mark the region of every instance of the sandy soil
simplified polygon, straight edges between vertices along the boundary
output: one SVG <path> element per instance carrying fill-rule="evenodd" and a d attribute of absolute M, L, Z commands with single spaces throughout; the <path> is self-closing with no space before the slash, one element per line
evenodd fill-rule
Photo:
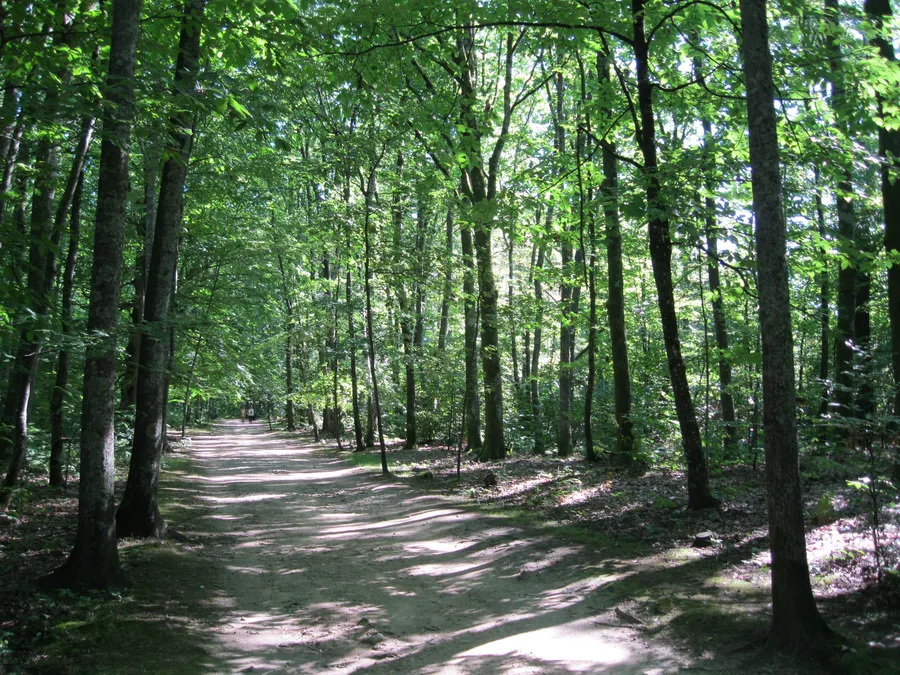
<path fill-rule="evenodd" d="M 204 606 L 203 648 L 212 658 L 205 672 L 488 674 L 672 673 L 688 665 L 688 659 L 667 646 L 650 641 L 618 594 L 609 592 L 623 579 L 641 572 L 635 561 L 611 559 L 589 544 L 574 543 L 472 509 L 446 497 L 421 492 L 355 467 L 312 441 L 268 432 L 265 425 L 234 422 L 217 425 L 208 436 L 195 437 L 189 455 L 194 475 L 162 487 L 161 499 L 193 504 L 193 514 L 179 522 L 177 510 L 170 519 L 175 529 L 197 544 L 209 565 L 192 592 Z"/>

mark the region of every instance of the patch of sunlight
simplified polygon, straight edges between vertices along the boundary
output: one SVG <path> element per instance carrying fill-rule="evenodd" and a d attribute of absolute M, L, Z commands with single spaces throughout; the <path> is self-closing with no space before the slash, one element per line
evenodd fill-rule
<path fill-rule="evenodd" d="M 233 521 L 246 519 L 248 517 L 247 514 L 237 515 L 226 515 L 219 514 L 215 515 L 209 515 L 204 517 L 217 520 L 228 521 Z"/>
<path fill-rule="evenodd" d="M 476 558 L 485 558 L 489 560 L 497 560 L 514 552 L 514 550 L 533 545 L 538 540 L 528 539 L 520 539 L 501 543 L 472 553 L 469 557 Z M 488 532 L 489 536 L 503 536 L 493 533 Z"/>
<path fill-rule="evenodd" d="M 373 523 L 348 526 L 333 527 L 324 529 L 322 533 L 324 537 L 338 537 L 356 534 L 361 531 L 379 530 L 397 528 L 409 524 L 418 523 L 429 520 L 444 519 L 450 516 L 463 516 L 474 517 L 474 514 L 468 514 L 456 509 L 436 509 L 417 513 L 401 518 Z"/>
<path fill-rule="evenodd" d="M 477 586 L 490 571 L 489 566 L 482 566 L 459 576 L 443 590 L 443 594 L 448 595 L 461 595 L 475 591 Z"/>
<path fill-rule="evenodd" d="M 684 562 L 698 559 L 704 557 L 700 550 L 692 547 L 679 547 L 677 548 L 669 549 L 662 553 L 660 557 L 663 563 L 668 562 Z"/>
<path fill-rule="evenodd" d="M 318 512 L 316 515 L 317 518 L 328 520 L 351 520 L 355 518 L 362 517 L 362 514 L 349 512 L 330 513 L 328 512 Z"/>
<path fill-rule="evenodd" d="M 548 568 L 561 561 L 570 555 L 576 554 L 581 551 L 581 547 L 558 547 L 547 553 L 543 554 L 539 560 L 530 561 L 523 566 L 522 571 L 527 573 L 538 572 L 544 569 Z"/>
<path fill-rule="evenodd" d="M 470 548 L 475 545 L 476 541 L 462 541 L 449 538 L 444 539 L 420 541 L 408 544 L 404 547 L 409 552 L 418 554 L 431 552 L 439 554 L 443 553 L 458 552 Z"/>
<path fill-rule="evenodd" d="M 255 540 L 253 541 L 247 541 L 236 545 L 235 548 L 250 548 L 269 547 L 273 545 L 273 540 Z M 257 536 L 264 533 L 260 531 L 258 532 L 251 532 L 245 533 L 249 536 Z"/>
<path fill-rule="evenodd" d="M 534 612 L 521 612 L 509 611 L 499 615 L 488 615 L 485 620 L 472 626 L 456 632 L 455 636 L 461 636 L 469 634 L 475 634 L 497 629 L 501 625 L 511 626 L 516 622 L 524 621 L 536 618 L 538 614 Z"/>
<path fill-rule="evenodd" d="M 589 594 L 613 582 L 623 579 L 629 575 L 621 574 L 611 574 L 582 579 L 562 587 L 547 590 L 542 593 L 543 598 L 541 602 L 542 609 L 554 610 L 573 605 L 584 600 Z"/>
<path fill-rule="evenodd" d="M 238 475 L 198 476 L 197 480 L 213 484 L 235 484 L 281 482 L 297 481 L 298 482 L 327 480 L 341 478 L 358 473 L 357 469 L 352 468 L 341 470 L 329 471 L 299 472 L 274 475 L 269 473 L 250 473 Z"/>
<path fill-rule="evenodd" d="M 600 491 L 596 488 L 589 488 L 575 491 L 563 497 L 559 502 L 560 505 L 565 506 L 571 506 L 585 503 L 595 496 Z"/>
<path fill-rule="evenodd" d="M 287 494 L 264 494 L 253 494 L 231 497 L 201 496 L 199 499 L 220 504 L 247 503 L 275 500 L 287 497 Z"/>
<path fill-rule="evenodd" d="M 407 573 L 412 576 L 434 576 L 457 575 L 474 569 L 481 566 L 484 563 L 464 562 L 457 563 L 441 563 L 423 564 L 408 568 Z"/>
<path fill-rule="evenodd" d="M 612 635 L 592 625 L 588 619 L 568 623 L 521 633 L 487 643 L 458 654 L 451 664 L 461 664 L 464 660 L 475 657 L 518 656 L 550 663 L 566 663 L 571 672 L 597 672 L 597 666 L 614 666 L 628 664 L 633 654 L 623 643 L 621 635 Z"/>
<path fill-rule="evenodd" d="M 225 567 L 229 571 L 239 572 L 243 573 L 260 574 L 267 574 L 269 571 L 262 568 L 246 566 L 229 566 L 231 565 Z"/>
<path fill-rule="evenodd" d="M 387 490 L 397 490 L 401 485 L 394 483 L 393 484 L 381 485 L 372 486 L 371 490 L 374 492 L 381 492 Z"/>

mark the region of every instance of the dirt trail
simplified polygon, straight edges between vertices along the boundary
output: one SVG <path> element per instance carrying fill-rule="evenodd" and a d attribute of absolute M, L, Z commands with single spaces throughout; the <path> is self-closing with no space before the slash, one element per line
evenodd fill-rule
<path fill-rule="evenodd" d="M 202 554 L 209 559 L 209 575 L 196 581 L 207 615 L 203 647 L 215 659 L 202 672 L 489 674 L 520 675 L 530 673 L 672 673 L 687 664 L 685 658 L 663 645 L 651 644 L 616 611 L 608 589 L 634 570 L 629 561 L 609 560 L 588 545 L 558 541 L 544 531 L 532 530 L 470 509 L 446 497 L 420 493 L 389 478 L 382 478 L 357 468 L 310 441 L 267 432 L 264 424 L 219 424 L 209 436 L 195 437 L 190 454 L 194 473 L 182 484 L 163 485 L 162 500 L 188 498 L 203 509 L 177 527 L 191 540 L 203 542 Z"/>

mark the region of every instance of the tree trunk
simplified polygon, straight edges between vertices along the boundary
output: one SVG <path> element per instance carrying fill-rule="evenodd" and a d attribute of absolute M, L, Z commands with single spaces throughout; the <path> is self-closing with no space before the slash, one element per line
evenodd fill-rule
<path fill-rule="evenodd" d="M 2 134 L 0 150 L 0 162 L 2 162 L 3 172 L 0 181 L 0 226 L 5 222 L 6 206 L 21 145 L 22 136 L 24 132 L 24 111 L 14 112 L 19 104 L 20 97 L 16 88 L 7 87 L 4 99 L 4 108 L 2 119 L 8 121 L 0 132 Z"/>
<path fill-rule="evenodd" d="M 157 210 L 157 188 L 159 169 L 159 157 L 155 151 L 149 150 L 144 153 L 144 192 L 143 203 L 144 213 L 138 222 L 138 234 L 141 239 L 141 248 L 135 259 L 133 280 L 134 294 L 131 317 L 131 332 L 126 350 L 125 370 L 122 377 L 120 409 L 126 409 L 135 405 L 139 361 L 146 292 L 149 256 L 152 250 Z"/>
<path fill-rule="evenodd" d="M 786 227 L 783 210 L 771 56 L 769 50 L 765 0 L 740 0 L 744 69 L 747 86 L 750 153 L 758 267 L 759 312 L 763 359 L 763 406 L 770 541 L 772 560 L 773 618 L 767 644 L 777 652 L 825 652 L 832 634 L 817 611 L 811 588 L 807 562 L 799 470 L 793 347 L 786 249 Z"/>
<path fill-rule="evenodd" d="M 454 215 L 452 205 L 447 210 L 446 225 L 446 238 L 444 280 L 441 305 L 441 315 L 438 339 L 438 352 L 442 354 L 445 352 L 447 335 L 449 326 L 450 301 L 452 292 L 453 266 L 453 247 Z"/>
<path fill-rule="evenodd" d="M 881 173 L 881 188 L 883 203 L 884 233 L 884 245 L 887 254 L 894 256 L 893 264 L 887 269 L 887 286 L 888 308 L 891 336 L 891 360 L 894 388 L 893 415 L 900 418 L 900 263 L 897 258 L 900 253 L 900 181 L 891 173 L 900 170 L 900 129 L 879 125 L 879 152 L 882 158 Z M 892 18 L 891 0 L 865 0 L 864 7 L 877 32 L 872 41 L 882 58 L 896 64 L 896 58 L 892 43 L 893 35 L 885 24 L 889 24 Z M 879 111 L 880 116 L 886 99 L 885 93 L 877 92 Z"/>
<path fill-rule="evenodd" d="M 46 277 L 52 266 L 50 259 L 55 257 L 55 250 L 50 242 L 54 234 L 53 206 L 55 199 L 55 186 L 58 169 L 58 145 L 50 139 L 42 139 L 38 144 L 36 159 L 36 176 L 32 199 L 26 299 L 31 311 L 23 321 L 13 367 L 13 375 L 9 381 L 3 413 L 13 412 L 14 417 L 4 416 L 0 428 L 12 429 L 12 437 L 0 435 L 0 457 L 8 456 L 10 460 L 9 468 L 2 486 L 5 491 L 15 486 L 25 459 L 27 449 L 29 404 L 42 349 L 42 339 L 50 306 L 50 294 L 53 280 Z M 48 95 L 49 109 L 54 110 L 55 98 Z"/>
<path fill-rule="evenodd" d="M 293 374 L 293 341 L 294 319 L 293 303 L 290 285 L 286 271 L 281 250 L 277 250 L 277 257 L 282 286 L 282 292 L 285 311 L 285 349 L 286 399 L 285 405 L 286 409 L 286 424 L 288 432 L 296 430 L 293 395 L 294 391 Z M 274 229 L 272 233 L 273 240 L 277 239 Z M 272 243 L 277 246 L 277 240 Z M 272 218 L 274 222 L 274 212 Z"/>
<path fill-rule="evenodd" d="M 197 364 L 202 349 L 205 336 L 205 332 L 201 329 L 198 333 L 194 347 L 192 359 L 185 383 L 185 391 L 183 405 L 183 412 L 181 428 L 181 437 L 184 438 L 187 424 L 189 420 L 189 416 L 190 402 L 192 398 L 192 387 Z M 221 264 L 217 263 L 215 269 L 213 282 L 207 302 L 202 318 L 205 319 L 211 311 L 217 289 L 220 276 Z M 170 354 L 174 353 L 174 349 L 170 347 Z M 171 364 L 167 370 L 171 372 Z M 290 370 L 289 372 L 289 382 L 290 380 Z"/>
<path fill-rule="evenodd" d="M 872 369 L 871 334 L 871 324 L 869 306 L 871 280 L 869 270 L 859 270 L 857 276 L 857 292 L 855 302 L 856 311 L 854 319 L 854 332 L 858 363 L 856 390 L 856 397 L 854 405 L 856 416 L 861 419 L 866 419 L 874 415 L 876 410 L 874 382 Z M 865 246 L 867 250 L 871 247 Z"/>
<path fill-rule="evenodd" d="M 18 114 L 20 94 L 19 88 L 7 78 L 4 88 L 2 107 L 0 107 L 0 160 L 3 164 L 5 171 L 5 164 L 12 144 L 14 132 L 19 118 Z M 0 46 L 0 50 L 5 51 L 7 47 L 6 41 Z M 5 189 L 0 195 L 2 202 L 6 198 Z"/>
<path fill-rule="evenodd" d="M 480 419 L 481 415 L 480 398 L 478 391 L 477 334 L 479 321 L 475 287 L 474 250 L 471 231 L 465 223 L 460 229 L 464 271 L 463 286 L 464 308 L 465 378 L 465 401 L 466 435 L 468 448 L 480 450 L 482 445 Z"/>
<path fill-rule="evenodd" d="M 383 475 L 388 475 L 389 471 L 387 462 L 379 395 L 376 367 L 372 302 L 371 240 L 370 233 L 372 211 L 374 207 L 376 184 L 376 173 L 377 165 L 373 165 L 368 178 L 365 196 L 365 215 L 364 219 L 366 318 L 368 349 L 368 362 L 373 394 L 372 399 L 380 449 L 381 466 Z"/>
<path fill-rule="evenodd" d="M 366 420 L 367 418 L 364 442 L 365 448 L 374 447 L 375 443 L 375 412 L 371 394 L 368 394 L 366 400 Z"/>
<path fill-rule="evenodd" d="M 481 336 L 480 354 L 482 363 L 484 398 L 485 434 L 481 452 L 482 457 L 493 460 L 502 459 L 506 454 L 503 420 L 503 393 L 498 324 L 498 293 L 494 276 L 491 240 L 500 155 L 508 132 L 511 105 L 510 92 L 512 73 L 513 39 L 511 33 L 507 37 L 503 99 L 504 103 L 503 128 L 499 134 L 489 162 L 485 163 L 482 154 L 482 130 L 476 106 L 478 102 L 477 74 L 478 62 L 474 39 L 474 28 L 467 27 L 459 42 L 459 53 L 461 96 L 461 119 L 468 132 L 462 136 L 462 149 L 469 161 L 463 172 L 462 190 L 472 207 L 475 255 L 476 259 Z"/>
<path fill-rule="evenodd" d="M 348 332 L 350 355 L 350 367 L 353 420 L 354 430 L 355 452 L 361 452 L 365 450 L 360 409 L 356 352 L 356 338 L 355 325 L 353 317 L 354 313 L 352 298 L 352 273 L 349 263 L 346 274 L 346 297 L 348 317 Z"/>
<path fill-rule="evenodd" d="M 70 335 L 72 330 L 72 308 L 75 268 L 79 245 L 84 172 L 83 168 L 78 179 L 71 207 L 68 249 L 62 283 L 61 312 L 60 320 L 63 339 L 63 345 L 58 354 L 55 381 L 50 403 L 50 416 L 51 450 L 49 462 L 49 481 L 51 486 L 60 487 L 64 485 L 63 456 L 65 442 L 63 408 L 68 387 L 69 369 L 69 352 L 66 346 L 66 337 Z"/>
<path fill-rule="evenodd" d="M 173 113 L 170 119 L 169 133 L 174 143 L 174 151 L 163 165 L 153 244 L 148 274 L 136 402 L 134 439 L 127 483 L 116 517 L 119 536 L 162 537 L 167 527 L 158 509 L 157 491 L 161 458 L 166 442 L 167 377 L 169 357 L 168 326 L 175 279 L 184 190 L 193 142 L 194 113 L 192 100 L 199 68 L 200 37 L 206 0 L 187 0 L 184 6 L 173 92 Z"/>
<path fill-rule="evenodd" d="M 856 298 L 857 268 L 859 260 L 857 248 L 857 222 L 854 205 L 855 195 L 851 171 L 848 165 L 839 160 L 838 169 L 840 176 L 834 197 L 837 207 L 838 231 L 838 248 L 847 259 L 849 264 L 842 264 L 838 272 L 837 305 L 837 318 L 835 334 L 835 377 L 834 400 L 837 412 L 845 417 L 854 415 L 853 403 L 855 384 L 853 369 L 854 341 L 854 322 L 856 311 Z M 830 104 L 840 126 L 846 128 L 840 108 L 845 95 L 840 69 L 841 65 L 841 51 L 835 34 L 830 32 L 826 37 L 826 45 L 829 55 L 830 77 Z M 837 32 L 839 23 L 837 0 L 825 0 L 825 20 L 831 31 Z"/>
<path fill-rule="evenodd" d="M 617 431 L 615 454 L 619 463 L 630 466 L 635 460 L 635 440 L 632 420 L 632 396 L 625 316 L 624 281 L 622 250 L 622 239 L 618 203 L 618 164 L 614 146 L 605 146 L 602 150 L 602 158 L 604 177 L 602 188 L 606 243 L 608 287 L 608 296 L 606 307 L 610 338 L 614 392 L 614 408 Z M 606 56 L 601 63 L 598 58 L 598 72 L 607 73 L 609 67 Z"/>
<path fill-rule="evenodd" d="M 586 142 L 583 133 L 579 131 L 576 147 L 576 162 L 579 193 L 579 223 L 580 245 L 582 250 L 587 250 L 589 257 L 586 277 L 589 299 L 588 372 L 584 398 L 584 422 L 585 456 L 588 461 L 595 461 L 599 458 L 594 446 L 592 412 L 596 378 L 597 309 L 596 270 L 597 264 L 595 214 L 585 215 L 585 202 L 593 204 L 593 190 L 589 187 L 587 197 L 584 192 L 584 179 L 582 173 L 582 158 L 585 153 Z M 581 72 L 582 92 L 582 100 L 584 101 L 585 80 L 583 68 Z M 584 239 L 585 221 L 587 217 L 588 223 L 588 240 L 586 245 Z M 588 133 L 590 130 L 590 124 L 588 119 Z M 586 154 L 590 155 L 590 147 Z"/>
<path fill-rule="evenodd" d="M 534 293 L 536 310 L 530 371 L 531 376 L 530 393 L 533 421 L 534 450 L 536 454 L 545 454 L 545 445 L 543 431 L 542 405 L 540 397 L 540 361 L 542 344 L 543 302 L 543 297 L 541 276 L 546 250 L 542 243 L 539 248 L 535 267 L 534 286 Z M 548 208 L 547 221 L 548 225 L 552 218 L 552 211 Z"/>
<path fill-rule="evenodd" d="M 398 151 L 396 165 L 396 181 L 391 202 L 391 212 L 393 227 L 393 262 L 398 278 L 396 288 L 398 319 L 401 336 L 405 377 L 405 434 L 404 449 L 414 449 L 418 443 L 418 436 L 416 406 L 416 384 L 414 346 L 414 329 L 409 297 L 406 286 L 406 270 L 401 267 L 406 263 L 403 253 L 403 209 L 400 184 L 403 166 L 403 155 Z"/>
<path fill-rule="evenodd" d="M 573 337 L 572 294 L 572 286 L 568 278 L 571 273 L 572 249 L 567 233 L 563 232 L 561 236 L 561 260 L 560 267 L 563 277 L 560 289 L 560 299 L 559 362 L 558 370 L 559 394 L 559 412 L 557 442 L 557 449 L 560 457 L 568 457 L 572 451 L 571 418 L 572 387 L 571 352 L 571 342 Z"/>
<path fill-rule="evenodd" d="M 426 252 L 427 208 L 425 195 L 419 195 L 417 209 L 416 255 L 414 289 L 415 298 L 412 343 L 412 352 L 414 364 L 422 357 L 422 351 L 424 340 L 424 326 L 425 274 L 424 263 Z M 412 406 L 417 406 L 417 398 L 414 390 L 411 399 Z M 417 443 L 421 438 L 417 419 L 416 426 Z M 414 386 L 416 371 L 414 371 Z M 427 439 L 433 436 L 426 436 Z"/>
<path fill-rule="evenodd" d="M 140 0 L 114 0 L 112 12 L 112 40 L 103 116 L 103 127 L 88 324 L 88 333 L 98 338 L 88 347 L 85 363 L 80 446 L 81 450 L 78 523 L 74 547 L 66 563 L 45 581 L 50 585 L 67 585 L 105 587 L 114 581 L 118 573 L 118 561 L 114 504 L 114 476 L 116 336 L 121 280 L 125 216 L 128 192 L 128 154 L 133 106 L 133 85 L 141 6 Z"/>
<path fill-rule="evenodd" d="M 671 263 L 672 245 L 667 210 L 662 200 L 658 166 L 652 93 L 653 89 L 649 76 L 649 48 L 644 29 L 644 0 L 632 0 L 634 39 L 633 46 L 637 65 L 638 99 L 640 118 L 638 141 L 644 161 L 647 202 L 649 213 L 649 245 L 671 383 L 681 433 L 687 468 L 689 508 L 696 509 L 714 506 L 719 503 L 710 492 L 707 464 L 682 356 L 672 282 Z"/>
<path fill-rule="evenodd" d="M 563 220 L 560 236 L 561 269 L 562 279 L 560 290 L 560 327 L 558 379 L 559 387 L 559 415 L 557 433 L 557 449 L 560 457 L 568 457 L 572 451 L 571 410 L 573 393 L 572 372 L 572 343 L 574 339 L 574 321 L 572 272 L 571 268 L 573 252 L 568 228 Z M 552 115 L 554 130 L 554 147 L 557 158 L 561 161 L 566 151 L 565 142 L 564 80 L 561 72 L 554 75 L 555 97 L 552 102 Z"/>
<path fill-rule="evenodd" d="M 718 248 L 716 208 L 715 198 L 707 195 L 704 202 L 704 222 L 707 250 L 707 273 L 712 305 L 713 323 L 716 344 L 719 381 L 718 386 L 721 417 L 724 428 L 724 439 L 723 444 L 726 454 L 733 456 L 737 451 L 737 433 L 734 402 L 731 392 L 732 368 L 729 356 L 729 337 L 721 288 L 718 261 Z M 706 173 L 706 186 L 709 193 L 713 192 L 716 186 L 712 182 L 711 148 L 712 138 L 712 127 L 708 118 L 702 121 L 704 136 L 704 151 L 707 160 Z"/>
<path fill-rule="evenodd" d="M 511 222 L 510 229 L 507 256 L 508 277 L 507 302 L 508 311 L 510 317 L 514 316 L 514 294 L 515 277 L 514 254 L 515 230 L 515 222 Z M 515 320 L 511 320 L 510 323 L 509 337 L 510 341 L 510 354 L 512 365 L 512 370 L 513 378 L 517 399 L 521 399 L 521 387 L 519 375 L 518 356 L 516 335 L 520 329 Z"/>
<path fill-rule="evenodd" d="M 821 395 L 818 413 L 819 417 L 823 417 L 827 414 L 830 397 L 830 389 L 828 384 L 831 344 L 829 299 L 830 301 L 830 283 L 827 262 L 829 257 L 827 251 L 822 251 L 820 257 L 822 268 L 818 275 L 819 279 L 820 352 L 819 367 L 819 377 L 821 388 Z M 814 169 L 816 187 L 815 200 L 818 231 L 820 241 L 825 242 L 827 236 L 822 198 L 819 188 L 819 170 L 817 165 Z"/>

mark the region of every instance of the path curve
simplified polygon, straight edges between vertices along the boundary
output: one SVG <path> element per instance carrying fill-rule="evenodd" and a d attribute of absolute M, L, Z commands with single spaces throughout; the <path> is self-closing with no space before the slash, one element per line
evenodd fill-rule
<path fill-rule="evenodd" d="M 189 541 L 202 542 L 202 554 L 209 560 L 208 577 L 198 580 L 209 617 L 203 646 L 215 659 L 206 672 L 462 674 L 672 673 L 686 664 L 673 650 L 646 641 L 638 629 L 619 625 L 606 588 L 629 573 L 628 562 L 604 560 L 602 553 L 470 508 L 451 498 L 417 491 L 399 482 L 361 470 L 306 437 L 269 432 L 263 423 L 243 424 L 237 421 L 216 425 L 210 435 L 194 437 L 190 456 L 192 476 L 162 485 L 162 499 L 184 499 L 187 485 L 198 514 L 176 527 Z"/>

